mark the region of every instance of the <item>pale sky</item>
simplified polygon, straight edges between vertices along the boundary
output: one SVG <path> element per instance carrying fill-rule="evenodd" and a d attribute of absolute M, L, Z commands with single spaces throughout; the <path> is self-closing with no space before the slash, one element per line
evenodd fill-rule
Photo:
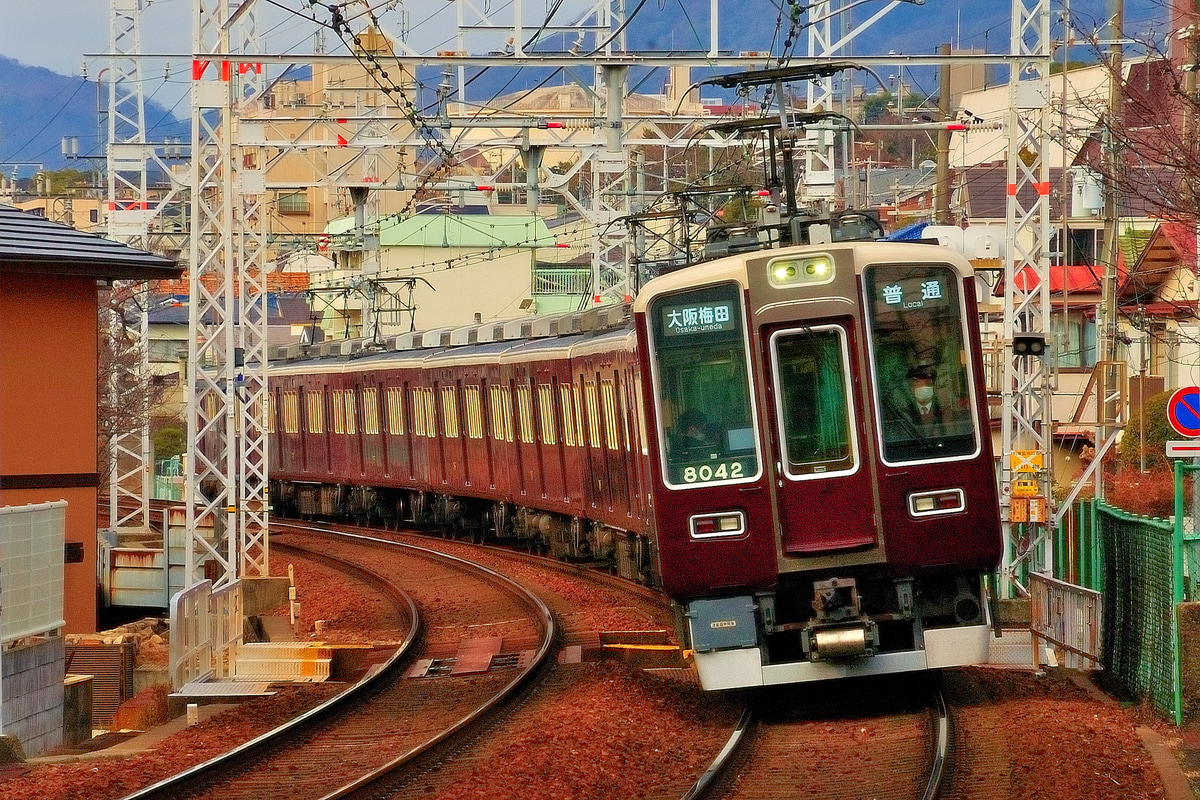
<path fill-rule="evenodd" d="M 109 11 L 112 0 L 0 0 L 0 54 L 29 65 L 45 67 L 66 75 L 79 75 L 86 59 L 89 80 L 107 65 L 107 59 L 96 55 L 107 51 L 109 39 Z M 191 18 L 193 0 L 117 0 L 143 4 L 141 39 L 143 53 L 177 54 L 175 58 L 145 62 L 146 95 L 169 107 L 187 91 L 192 43 Z M 448 0 L 372 0 L 389 34 L 400 38 L 400 33 L 416 51 L 427 54 L 453 47 L 455 3 Z M 925 7 L 902 4 L 876 27 L 892 25 L 893 19 L 916 19 L 937 9 L 947 17 L 946 6 L 956 9 L 958 30 L 939 33 L 939 41 L 963 36 L 963 42 L 997 52 L 1007 49 L 1007 14 L 1003 30 L 982 30 L 972 20 L 986 7 L 994 18 L 999 10 L 997 0 L 925 0 Z M 267 52 L 312 53 L 317 26 L 294 11 L 312 13 L 307 0 L 257 0 L 256 13 Z M 1129 0 L 1126 4 L 1126 29 L 1131 35 L 1146 29 L 1150 20 L 1162 22 L 1166 0 Z M 1111 0 L 1071 0 L 1072 11 L 1080 21 L 1102 20 Z M 656 0 L 647 10 L 676 14 L 681 7 L 707 9 L 708 0 Z M 555 21 L 566 24 L 594 6 L 595 0 L 567 0 Z M 525 11 L 533 27 L 546 9 L 542 2 L 525 2 Z M 487 4 L 472 4 L 479 8 L 490 8 L 500 22 L 511 3 L 496 0 Z M 719 0 L 723 18 L 744 7 L 745 0 Z M 853 11 L 859 22 L 877 7 L 873 2 Z M 328 40 L 326 50 L 337 53 L 340 43 Z M 318 5 L 318 19 L 328 19 L 328 12 Z M 1061 0 L 1052 0 L 1052 9 L 1061 8 Z M 756 0 L 765 8 L 771 8 L 769 0 Z M 904 24 L 896 27 L 911 31 L 914 26 Z M 850 0 L 844 0 L 844 5 L 860 5 Z"/>

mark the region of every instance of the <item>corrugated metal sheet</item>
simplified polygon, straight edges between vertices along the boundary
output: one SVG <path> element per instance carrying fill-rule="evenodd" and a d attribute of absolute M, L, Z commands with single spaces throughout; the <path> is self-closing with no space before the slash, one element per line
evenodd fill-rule
<path fill-rule="evenodd" d="M 134 683 L 135 647 L 133 643 L 115 644 L 80 643 L 66 645 L 67 674 L 94 676 L 93 689 L 92 724 L 97 727 L 104 727 L 112 722 L 118 706 L 134 694 Z"/>
<path fill-rule="evenodd" d="M 115 279 L 150 279 L 178 277 L 182 272 L 175 261 L 54 222 L 8 205 L 0 205 L 0 269 L 27 272 Z"/>

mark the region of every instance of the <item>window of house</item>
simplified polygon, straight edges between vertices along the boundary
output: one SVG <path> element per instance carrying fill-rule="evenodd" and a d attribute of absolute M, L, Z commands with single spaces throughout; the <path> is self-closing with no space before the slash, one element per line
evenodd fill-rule
<path fill-rule="evenodd" d="M 305 215 L 310 213 L 310 206 L 307 190 L 298 190 L 300 191 L 281 192 L 278 196 L 277 211 L 281 214 Z"/>

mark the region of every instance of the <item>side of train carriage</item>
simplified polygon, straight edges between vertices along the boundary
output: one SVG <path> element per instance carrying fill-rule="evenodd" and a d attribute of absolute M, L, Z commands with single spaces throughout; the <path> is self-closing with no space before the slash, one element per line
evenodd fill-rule
<path fill-rule="evenodd" d="M 680 636 L 706 690 L 940 668 L 986 661 L 991 631 L 983 579 L 1000 561 L 1001 537 L 971 267 L 960 255 L 932 245 L 861 242 L 748 253 L 681 270 L 649 281 L 633 303 L 631 325 L 542 338 L 298 361 L 271 367 L 271 474 L 274 507 L 305 515 L 342 514 L 449 524 L 481 536 L 530 539 L 560 557 L 607 562 L 620 575 L 661 587 L 675 604 Z"/>

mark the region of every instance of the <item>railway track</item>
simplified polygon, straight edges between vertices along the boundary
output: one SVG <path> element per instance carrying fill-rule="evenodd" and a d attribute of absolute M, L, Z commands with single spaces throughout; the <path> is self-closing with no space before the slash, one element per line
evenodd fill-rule
<path fill-rule="evenodd" d="M 373 676 L 312 711 L 220 757 L 128 796 L 126 800 L 215 797 L 231 800 L 277 796 L 283 781 L 292 797 L 338 796 L 367 777 L 418 759 L 486 715 L 543 666 L 555 634 L 554 622 L 539 600 L 497 574 L 455 558 L 416 547 L 392 544 L 385 555 L 351 560 L 326 545 L 318 557 L 339 562 L 344 568 L 387 588 L 416 619 L 416 607 L 401 590 L 376 571 L 364 569 L 360 561 L 373 561 L 378 567 L 451 588 L 466 588 L 489 603 L 511 629 L 515 615 L 523 615 L 525 639 L 532 638 L 533 656 L 517 669 L 501 671 L 450 687 L 443 683 L 403 680 L 405 669 L 411 669 L 428 637 L 418 638 L 415 621 L 404 646 Z M 436 620 L 437 609 L 430 609 L 425 621 Z"/>
<path fill-rule="evenodd" d="M 330 798 L 422 797 L 487 792 L 493 767 L 502 762 L 509 768 L 527 766 L 538 773 L 536 783 L 540 797 L 572 797 L 581 789 L 570 783 L 573 773 L 606 767 L 589 764 L 582 749 L 570 747 L 573 714 L 612 681 L 592 663 L 559 663 L 505 705 L 504 713 L 483 719 L 433 751 L 372 776 Z M 378 534 L 391 541 L 417 541 L 464 556 L 474 562 L 487 561 L 488 565 L 535 589 L 562 623 L 561 642 L 572 642 L 592 625 L 588 613 L 599 604 L 607 613 L 621 608 L 624 620 L 637 624 L 670 625 L 669 612 L 662 594 L 593 569 L 507 549 L 395 532 Z M 722 758 L 711 759 L 720 746 L 710 748 L 711 768 L 652 787 L 649 796 L 666 798 L 697 797 L 719 769 Z M 622 708 L 620 692 L 606 699 L 605 717 L 617 721 L 633 712 Z M 530 739 L 556 739 L 562 744 L 550 758 L 530 743 Z M 321 528 L 337 535 L 355 537 L 358 533 L 333 525 Z M 612 742 L 588 740 L 587 749 L 604 751 Z M 612 796 L 622 796 L 619 788 Z"/>
<path fill-rule="evenodd" d="M 810 690 L 794 688 L 757 694 L 753 707 L 755 723 L 734 739 L 706 787 L 688 800 L 769 800 L 773 798 L 815 797 L 825 800 L 913 800 L 935 800 L 940 797 L 951 747 L 949 717 L 941 691 L 925 676 L 919 679 L 893 677 L 840 682 Z"/>
<path fill-rule="evenodd" d="M 496 693 L 451 724 L 435 723 L 424 727 L 425 743 L 393 749 L 394 756 L 369 763 L 360 754 L 381 751 L 374 743 L 384 720 L 403 717 L 419 704 L 422 717 L 448 720 L 456 715 L 446 698 L 465 694 L 461 685 L 442 693 L 434 681 L 405 681 L 395 676 L 382 679 L 420 690 L 407 693 L 392 689 L 358 705 L 325 704 L 331 707 L 322 717 L 320 709 L 198 769 L 195 777 L 181 776 L 128 797 L 262 797 L 278 790 L 280 775 L 286 775 L 292 796 L 320 798 L 414 798 L 466 791 L 482 782 L 496 759 L 520 759 L 524 740 L 535 730 L 554 737 L 553 722 L 564 707 L 570 707 L 581 682 L 580 669 L 544 661 L 508 692 Z M 941 695 L 916 708 L 912 698 L 932 696 L 925 681 L 889 678 L 895 689 L 855 691 L 857 699 L 815 699 L 803 686 L 758 694 L 754 703 L 747 703 L 705 769 L 673 785 L 646 787 L 646 796 L 690 800 L 789 797 L 802 785 L 805 797 L 937 798 L 947 757 L 949 727 Z M 279 535 L 287 529 L 338 541 L 338 545 L 362 549 L 428 547 L 465 562 L 488 561 L 520 582 L 545 585 L 533 572 L 551 572 L 637 597 L 647 621 L 670 623 L 661 594 L 581 566 L 504 549 L 398 532 L 365 535 L 357 529 L 327 524 L 300 526 L 274 520 L 273 546 L 283 548 L 294 545 L 295 535 Z M 545 611 L 568 621 L 579 612 L 560 598 L 551 597 Z M 570 774 L 573 751 L 560 764 L 540 764 L 551 774 Z M 305 768 L 320 764 L 320 779 L 305 776 Z M 446 652 L 437 642 L 425 647 L 426 655 Z M 846 758 L 847 748 L 864 764 L 861 773 L 852 768 L 857 758 Z M 560 642 L 571 636 L 570 624 L 559 631 Z M 418 653 L 407 660 L 438 662 Z M 379 556 L 365 556 L 379 567 Z"/>

